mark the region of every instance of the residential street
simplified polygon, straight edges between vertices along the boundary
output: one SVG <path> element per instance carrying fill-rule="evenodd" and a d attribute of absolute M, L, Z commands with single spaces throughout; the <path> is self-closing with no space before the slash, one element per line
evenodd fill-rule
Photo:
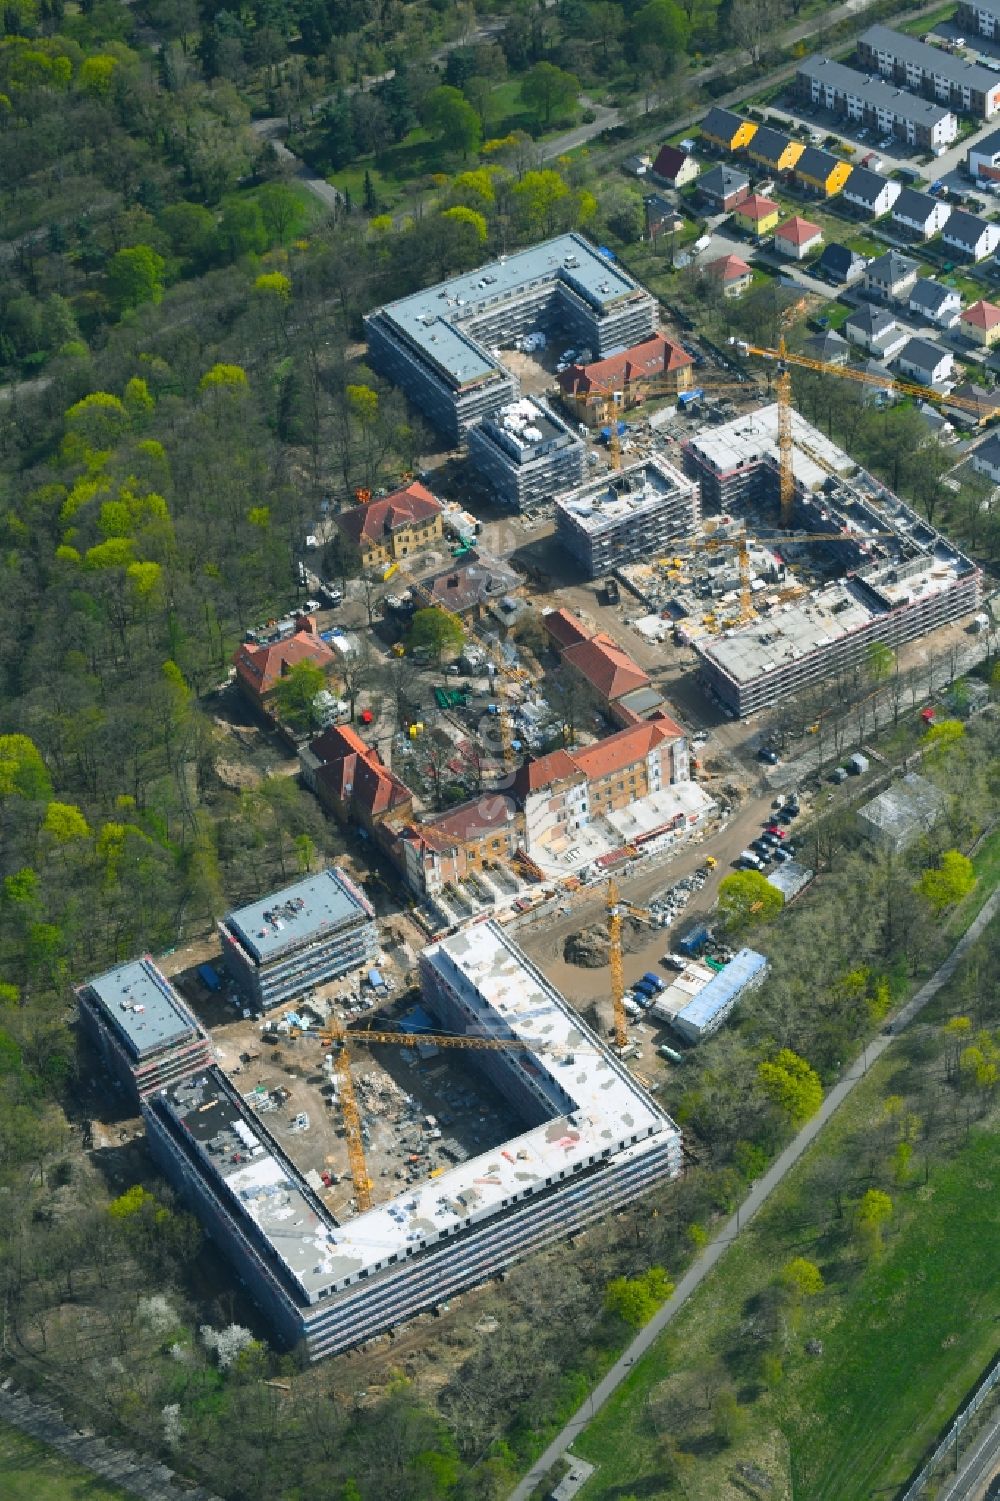
<path fill-rule="evenodd" d="M 622 122 L 622 110 L 594 104 L 595 120 L 575 127 L 542 143 L 541 154 L 544 160 L 552 160 L 582 145 Z M 793 43 L 823 32 L 840 21 L 862 13 L 875 0 L 843 0 L 829 11 L 789 28 L 785 34 L 788 42 Z M 254 120 L 251 127 L 260 137 L 271 141 L 284 161 L 298 161 L 280 140 L 287 129 L 287 121 L 279 116 Z M 300 161 L 296 173 L 304 186 L 328 206 L 335 209 L 341 195 Z M 722 62 L 690 74 L 689 83 L 699 86 L 717 76 L 723 76 L 750 59 L 745 54 L 738 57 L 730 55 Z M 457 47 L 472 41 L 490 39 L 503 27 L 501 22 L 488 22 L 467 36 L 447 43 L 432 56 L 438 60 Z M 696 123 L 705 113 L 705 105 L 682 117 L 658 126 L 648 140 L 657 140 Z M 792 63 L 763 76 L 755 86 L 762 89 L 793 76 L 796 64 Z M 715 101 L 724 107 L 736 104 L 747 94 L 746 84 Z M 365 79 L 358 85 L 349 86 L 346 93 L 364 89 L 394 76 L 394 69 L 384 74 Z M 646 139 L 634 143 L 633 150 L 649 143 Z M 319 110 L 327 100 L 319 100 L 314 109 Z"/>
<path fill-rule="evenodd" d="M 874 1039 L 829 1093 L 815 1116 L 806 1124 L 758 1183 L 754 1184 L 734 1215 L 725 1223 L 678 1284 L 673 1295 L 637 1335 L 510 1496 L 510 1501 L 526 1501 L 555 1462 L 563 1455 L 630 1373 L 633 1366 L 648 1350 L 725 1253 L 726 1249 L 762 1206 L 877 1059 L 892 1044 L 893 1038 L 919 1014 L 948 980 L 967 951 L 976 942 L 1000 906 L 1000 890 L 996 890 L 938 970 L 892 1020 L 891 1028 Z M 949 1501 L 972 1501 L 972 1492 L 956 1492 Z"/>

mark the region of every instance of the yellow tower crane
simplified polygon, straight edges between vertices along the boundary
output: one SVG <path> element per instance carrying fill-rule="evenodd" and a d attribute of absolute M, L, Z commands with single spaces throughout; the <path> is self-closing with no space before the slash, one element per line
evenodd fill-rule
<path fill-rule="evenodd" d="M 974 417 L 977 425 L 984 425 L 989 419 L 989 414 L 982 412 L 978 402 L 970 398 L 958 397 L 912 382 L 878 376 L 847 366 L 841 366 L 788 351 L 783 333 L 776 348 L 762 347 L 734 338 L 729 341 L 741 355 L 757 357 L 777 362 L 778 433 L 781 518 L 783 527 L 791 524 L 794 501 L 794 476 L 792 458 L 792 428 L 791 371 L 794 367 L 874 386 L 965 411 Z"/>
<path fill-rule="evenodd" d="M 541 1040 L 422 1032 L 412 1033 L 373 1029 L 348 1034 L 338 1022 L 319 1035 L 321 1043 L 334 1049 L 334 1067 L 339 1087 L 339 1098 L 346 1134 L 350 1172 L 359 1213 L 371 1209 L 373 1182 L 369 1174 L 365 1155 L 361 1119 L 353 1082 L 348 1042 L 369 1045 L 375 1043 L 412 1047 L 417 1040 L 442 1048 L 503 1051 L 517 1050 L 536 1052 L 566 1051 Z M 573 1045 L 572 1053 L 593 1053 L 595 1049 Z"/>
<path fill-rule="evenodd" d="M 609 971 L 613 1012 L 615 1049 L 621 1054 L 628 1044 L 627 1029 L 627 1018 L 624 1006 L 624 995 L 625 991 L 622 942 L 622 917 L 627 915 L 641 921 L 653 922 L 652 914 L 647 910 L 622 901 L 617 883 L 613 878 L 609 878 L 606 892 L 607 922 L 609 941 Z"/>
<path fill-rule="evenodd" d="M 346 1036 L 342 1027 L 334 1027 L 323 1040 L 334 1045 L 334 1066 L 339 1086 L 340 1105 L 345 1128 L 350 1169 L 359 1213 L 371 1209 L 372 1201 L 371 1192 L 373 1185 L 368 1173 L 364 1150 L 361 1120 L 354 1088 Z"/>

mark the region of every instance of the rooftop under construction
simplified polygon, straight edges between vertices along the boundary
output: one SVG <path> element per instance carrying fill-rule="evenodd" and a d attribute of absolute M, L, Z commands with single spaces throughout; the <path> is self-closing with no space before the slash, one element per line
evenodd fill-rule
<path fill-rule="evenodd" d="M 856 662 L 874 640 L 896 647 L 978 608 L 982 575 L 972 560 L 796 412 L 790 413 L 791 524 L 782 527 L 776 513 L 781 475 L 779 406 L 774 403 L 689 439 L 683 448 L 686 471 L 700 481 L 704 505 L 730 512 L 715 529 L 654 566 L 634 585 L 654 608 L 663 602 L 680 638 L 695 645 L 705 682 L 728 711 L 742 718 Z"/>
<path fill-rule="evenodd" d="M 497 1271 L 517 1258 L 624 1203 L 680 1167 L 680 1137 L 676 1127 L 624 1065 L 551 986 L 498 924 L 490 921 L 426 948 L 420 962 L 423 1007 L 411 1039 L 414 1053 L 428 1024 L 470 1043 L 462 1057 L 504 1101 L 518 1127 L 514 1135 L 447 1168 L 442 1166 L 359 1214 L 335 1214 L 315 1172 L 302 1174 L 250 1096 L 242 1098 L 218 1064 L 205 1065 L 188 1078 L 148 1095 L 143 1104 L 151 1149 L 165 1171 L 199 1208 L 255 1296 L 289 1344 L 304 1338 L 314 1359 L 351 1346 Z M 354 1056 L 362 1045 L 347 1038 Z"/>

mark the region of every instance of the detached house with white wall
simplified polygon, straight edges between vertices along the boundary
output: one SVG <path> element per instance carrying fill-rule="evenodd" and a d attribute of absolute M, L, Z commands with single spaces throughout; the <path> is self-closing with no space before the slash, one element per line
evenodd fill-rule
<path fill-rule="evenodd" d="M 931 278 L 919 278 L 910 292 L 908 306 L 911 313 L 942 329 L 954 327 L 959 322 L 962 306 L 961 296 L 958 291 Z"/>
<path fill-rule="evenodd" d="M 908 340 L 898 357 L 897 363 L 900 374 L 921 384 L 931 386 L 941 385 L 951 377 L 954 367 L 953 355 L 930 340 L 915 337 Z"/>

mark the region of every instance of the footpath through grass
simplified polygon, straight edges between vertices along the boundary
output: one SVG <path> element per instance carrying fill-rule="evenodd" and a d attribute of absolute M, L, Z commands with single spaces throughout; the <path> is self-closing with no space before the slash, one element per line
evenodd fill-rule
<path fill-rule="evenodd" d="M 600 1466 L 584 1494 L 585 1499 L 684 1495 L 691 1501 L 736 1501 L 747 1494 L 736 1467 L 749 1462 L 770 1475 L 774 1501 L 866 1501 L 877 1492 L 893 1493 L 912 1471 L 996 1352 L 1000 1335 L 1000 1138 L 989 1115 L 969 1130 L 962 1115 L 961 1097 L 944 1087 L 943 1041 L 936 1026 L 891 1048 L 825 1127 L 823 1133 L 573 1449 Z M 871 1185 L 886 1189 L 894 1203 L 882 1257 L 866 1260 L 853 1231 L 854 1205 Z M 906 1183 L 894 1183 L 890 1165 L 904 1115 L 886 1102 L 892 1096 L 938 1117 L 928 1145 L 915 1150 Z M 781 1266 L 801 1255 L 820 1266 L 826 1286 L 816 1299 L 775 1315 L 774 1283 Z M 977 855 L 983 903 L 1000 870 L 1000 838 L 991 835 Z M 946 1017 L 959 1003 L 946 992 L 933 1004 L 934 1015 Z M 728 1415 L 720 1422 L 719 1391 L 730 1393 Z M 679 1462 L 684 1490 L 671 1488 Z M 987 931 L 995 946 L 1000 921 Z M 785 1337 L 774 1337 L 776 1317 Z"/>
<path fill-rule="evenodd" d="M 5 1501 L 127 1501 L 126 1493 L 103 1482 L 86 1470 L 65 1460 L 55 1451 L 13 1428 L 0 1423 L 0 1496 Z"/>

